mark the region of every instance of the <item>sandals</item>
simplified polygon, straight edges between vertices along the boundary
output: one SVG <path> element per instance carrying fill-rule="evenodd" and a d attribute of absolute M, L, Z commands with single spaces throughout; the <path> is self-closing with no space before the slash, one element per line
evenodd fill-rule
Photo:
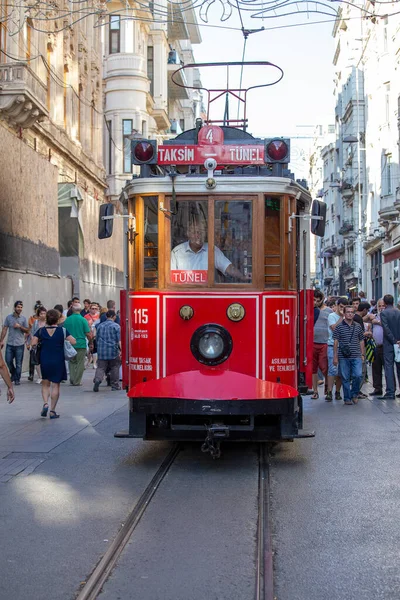
<path fill-rule="evenodd" d="M 319 399 L 319 394 L 315 392 L 314 392 L 311 397 L 311 399 L 315 400 Z"/>
<path fill-rule="evenodd" d="M 39 416 L 43 417 L 47 417 L 47 412 L 48 414 L 49 407 L 48 403 L 44 403 L 42 408 L 41 415 Z"/>
<path fill-rule="evenodd" d="M 54 411 L 51 410 L 50 413 L 50 419 L 56 419 L 60 417 L 60 415 Z"/>

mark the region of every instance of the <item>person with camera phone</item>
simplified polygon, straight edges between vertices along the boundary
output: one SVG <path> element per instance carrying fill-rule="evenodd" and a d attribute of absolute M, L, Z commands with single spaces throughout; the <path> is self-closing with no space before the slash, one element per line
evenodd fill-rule
<path fill-rule="evenodd" d="M 360 325 L 354 321 L 355 310 L 354 306 L 344 306 L 344 318 L 342 322 L 337 325 L 333 333 L 334 345 L 334 355 L 333 364 L 339 367 L 339 371 L 342 383 L 345 405 L 357 404 L 362 379 L 363 367 L 363 363 L 365 360 L 365 354 L 364 333 Z"/>

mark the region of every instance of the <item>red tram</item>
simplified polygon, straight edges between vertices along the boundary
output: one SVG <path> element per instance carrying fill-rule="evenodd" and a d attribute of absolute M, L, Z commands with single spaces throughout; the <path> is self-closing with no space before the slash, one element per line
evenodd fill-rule
<path fill-rule="evenodd" d="M 141 165 L 141 174 L 125 187 L 127 291 L 121 295 L 123 366 L 123 384 L 129 396 L 129 430 L 115 435 L 153 440 L 200 440 L 203 448 L 217 458 L 221 440 L 278 441 L 313 436 L 303 430 L 302 392 L 311 386 L 311 363 L 313 322 L 313 294 L 307 287 L 307 273 L 310 221 L 314 234 L 323 235 L 325 220 L 325 204 L 314 200 L 311 213 L 311 197 L 304 182 L 296 182 L 288 167 L 291 141 L 278 138 L 263 141 L 236 127 L 220 126 L 198 121 L 195 129 L 187 131 L 157 147 L 154 141 L 140 140 L 132 142 L 133 163 Z M 104 238 L 111 234 L 113 205 L 102 205 L 99 235 Z"/>

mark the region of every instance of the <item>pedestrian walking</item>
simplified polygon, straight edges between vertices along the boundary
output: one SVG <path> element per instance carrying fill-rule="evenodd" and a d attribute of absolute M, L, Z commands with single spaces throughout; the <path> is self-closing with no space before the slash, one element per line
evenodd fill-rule
<path fill-rule="evenodd" d="M 46 325 L 46 319 L 47 309 L 42 306 L 37 309 L 37 318 L 33 325 L 30 333 L 31 339 L 35 336 L 38 330 Z M 38 377 L 36 383 L 40 384 L 42 380 L 41 373 L 41 369 L 40 365 L 35 365 L 36 370 Z M 31 359 L 34 353 L 31 350 Z"/>
<path fill-rule="evenodd" d="M 381 322 L 381 314 L 384 309 L 385 311 L 385 305 L 382 298 L 377 301 L 377 314 L 369 313 L 368 318 L 368 322 L 372 324 L 372 334 L 375 344 L 375 348 L 374 359 L 372 363 L 373 391 L 370 395 L 373 396 L 383 396 L 383 390 L 382 377 L 384 364 L 383 349 L 383 328 Z"/>
<path fill-rule="evenodd" d="M 370 332 L 366 332 L 364 321 L 369 321 L 367 316 L 371 306 L 367 301 L 361 301 L 358 306 L 354 315 L 354 322 L 358 323 L 362 329 L 364 334 L 364 342 L 367 343 L 367 340 L 371 337 L 372 333 Z M 367 361 L 365 360 L 362 365 L 362 380 L 360 385 L 359 398 L 366 398 L 369 396 L 362 392 L 361 389 L 367 379 Z"/>
<path fill-rule="evenodd" d="M 89 310 L 91 303 L 90 299 L 84 299 L 83 303 L 84 305 L 84 307 L 82 311 L 81 310 L 81 314 L 84 318 L 88 313 L 89 315 Z"/>
<path fill-rule="evenodd" d="M 86 344 L 87 338 L 90 342 L 92 336 L 90 331 L 90 327 L 87 320 L 80 314 L 82 308 L 80 304 L 74 303 L 72 306 L 72 315 L 65 320 L 64 326 L 76 340 L 75 349 L 77 353 L 75 357 L 70 360 L 70 384 L 73 386 L 80 386 L 85 366 Z"/>
<path fill-rule="evenodd" d="M 60 304 L 58 304 L 54 306 L 54 310 L 57 310 L 60 314 L 60 319 L 59 317 L 58 325 L 62 325 L 65 321 L 66 320 L 66 316 L 64 314 L 63 306 Z"/>
<path fill-rule="evenodd" d="M 339 366 L 339 373 L 342 383 L 345 405 L 357 404 L 362 377 L 362 364 L 365 359 L 364 333 L 359 324 L 354 322 L 354 306 L 344 306 L 344 319 L 335 329 L 333 333 L 334 345 L 334 365 Z"/>
<path fill-rule="evenodd" d="M 7 387 L 7 400 L 9 404 L 14 401 L 15 397 L 13 386 L 7 366 L 3 358 L 1 350 L 0 351 L 0 374 L 4 381 Z"/>
<path fill-rule="evenodd" d="M 64 350 L 64 343 L 65 339 L 74 345 L 76 341 L 66 328 L 57 326 L 60 318 L 60 313 L 56 310 L 52 309 L 47 312 L 45 326 L 40 328 L 32 338 L 32 345 L 35 346 L 40 342 L 40 359 L 42 378 L 42 392 L 43 404 L 41 414 L 42 417 L 46 417 L 49 410 L 49 401 L 50 403 L 50 419 L 57 419 L 60 415 L 56 412 L 56 408 L 60 394 L 60 384 L 66 377 Z"/>
<path fill-rule="evenodd" d="M 324 294 L 319 290 L 314 290 L 314 306 L 320 309 L 318 317 L 314 325 L 313 363 L 313 373 L 312 377 L 313 387 L 313 392 L 312 399 L 319 399 L 318 386 L 318 370 L 320 369 L 325 379 L 325 385 L 327 385 L 327 373 L 328 369 L 327 348 L 327 344 L 329 335 L 328 324 L 328 317 L 333 311 L 324 304 Z"/>
<path fill-rule="evenodd" d="M 33 355 L 31 351 L 30 353 L 31 347 L 31 333 L 29 333 L 26 337 L 25 341 L 27 350 L 30 352 L 29 363 L 29 368 L 28 381 L 34 381 L 35 364 L 33 362 Z M 29 317 L 28 321 L 28 325 L 30 332 L 32 331 L 32 327 L 34 323 L 37 319 L 37 310 L 42 306 L 42 302 L 40 300 L 36 300 L 34 307 L 34 313 Z"/>
<path fill-rule="evenodd" d="M 98 360 L 98 365 L 95 374 L 93 391 L 98 392 L 101 383 L 107 371 L 109 370 L 111 387 L 112 391 L 116 391 L 121 389 L 119 385 L 119 370 L 121 363 L 120 354 L 121 350 L 120 333 L 120 326 L 115 322 L 116 318 L 116 314 L 114 310 L 109 310 L 106 314 L 106 321 L 98 324 L 96 333 Z"/>
<path fill-rule="evenodd" d="M 106 321 L 107 317 L 106 318 L 106 313 L 108 310 L 112 310 L 116 312 L 116 317 L 115 321 L 119 326 L 120 324 L 120 318 L 116 310 L 116 304 L 114 300 L 108 300 L 107 303 L 107 307 L 104 311 L 102 308 L 100 316 L 100 321 L 101 323 Z"/>
<path fill-rule="evenodd" d="M 20 381 L 21 377 L 25 343 L 25 334 L 29 334 L 29 328 L 27 320 L 22 314 L 23 306 L 22 300 L 14 302 L 14 312 L 6 317 L 3 327 L 0 340 L 0 348 L 2 349 L 4 345 L 4 340 L 8 332 L 7 344 L 6 347 L 5 360 L 9 369 L 11 378 L 15 385 L 20 385 Z"/>
<path fill-rule="evenodd" d="M 378 396 L 379 399 L 388 400 L 395 399 L 395 390 L 396 388 L 394 372 L 394 366 L 396 363 L 396 368 L 398 380 L 400 381 L 400 363 L 395 362 L 394 345 L 400 345 L 400 311 L 394 307 L 394 299 L 392 295 L 388 294 L 383 297 L 383 301 L 386 309 L 381 312 L 380 318 L 383 329 L 383 348 L 384 368 L 386 384 L 386 391 L 382 396 Z"/>
<path fill-rule="evenodd" d="M 338 366 L 334 364 L 334 344 L 333 333 L 338 325 L 344 320 L 344 309 L 348 304 L 347 298 L 339 298 L 336 302 L 335 310 L 328 316 L 328 322 L 329 334 L 327 346 L 328 366 L 327 391 L 325 400 L 328 402 L 332 401 L 333 386 L 335 383 L 335 400 L 340 400 L 342 399 L 340 391 L 342 385 L 338 370 Z"/>

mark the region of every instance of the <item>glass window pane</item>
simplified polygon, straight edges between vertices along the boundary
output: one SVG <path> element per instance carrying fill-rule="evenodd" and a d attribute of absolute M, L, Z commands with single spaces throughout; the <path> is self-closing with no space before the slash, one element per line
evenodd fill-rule
<path fill-rule="evenodd" d="M 123 122 L 123 134 L 126 135 L 130 135 L 132 132 L 132 120 L 130 119 L 124 119 Z"/>
<path fill-rule="evenodd" d="M 114 16 L 110 16 L 110 29 L 113 30 L 119 30 L 120 28 L 120 16 L 118 15 L 112 15 Z"/>
<path fill-rule="evenodd" d="M 156 196 L 144 198 L 144 288 L 158 288 L 158 197 Z"/>
<path fill-rule="evenodd" d="M 214 251 L 215 273 L 215 283 L 251 283 L 252 279 L 252 201 L 216 201 L 215 206 L 215 244 Z"/>
<path fill-rule="evenodd" d="M 265 287 L 279 287 L 281 278 L 281 259 L 280 228 L 281 199 L 278 197 L 265 197 L 265 225 L 264 248 L 264 265 Z"/>
<path fill-rule="evenodd" d="M 208 215 L 208 205 L 206 200 L 202 201 L 180 201 L 176 203 L 176 215 L 172 215 L 171 226 L 171 261 L 170 284 L 208 284 L 208 245 L 207 241 Z"/>
<path fill-rule="evenodd" d="M 119 53 L 120 51 L 119 41 L 120 39 L 118 30 L 117 32 L 112 31 L 110 34 L 110 54 Z"/>
<path fill-rule="evenodd" d="M 132 173 L 131 150 L 131 140 L 127 136 L 132 133 L 133 121 L 130 119 L 125 119 L 122 121 L 123 137 L 123 157 L 124 173 Z"/>

